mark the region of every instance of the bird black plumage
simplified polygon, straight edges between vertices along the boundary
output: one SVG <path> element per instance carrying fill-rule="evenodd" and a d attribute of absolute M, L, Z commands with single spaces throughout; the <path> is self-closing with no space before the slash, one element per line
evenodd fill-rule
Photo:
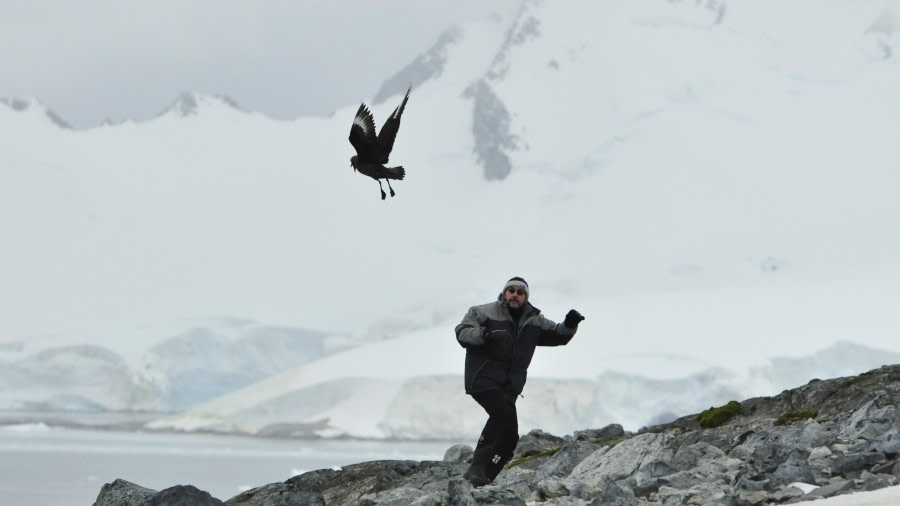
<path fill-rule="evenodd" d="M 390 179 L 401 180 L 405 178 L 405 170 L 403 166 L 386 167 L 400 124 L 401 117 L 410 95 L 411 86 L 402 101 L 386 121 L 376 136 L 374 121 L 372 114 L 365 104 L 361 104 L 354 118 L 349 137 L 349 141 L 355 149 L 357 154 L 351 157 L 351 165 L 355 170 L 376 180 L 380 185 L 382 201 L 386 198 L 380 179 L 386 179 L 392 198 L 395 194 L 390 184 Z"/>

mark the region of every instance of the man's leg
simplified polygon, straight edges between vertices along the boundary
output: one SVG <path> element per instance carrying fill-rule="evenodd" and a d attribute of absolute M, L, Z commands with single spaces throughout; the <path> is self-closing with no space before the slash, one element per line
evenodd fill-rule
<path fill-rule="evenodd" d="M 519 438 L 516 435 L 515 442 L 511 445 L 512 449 L 507 452 L 495 452 L 495 455 L 499 455 L 500 459 L 496 459 L 492 456 L 493 460 L 486 465 L 485 471 L 485 475 L 492 483 L 512 457 Z"/>
<path fill-rule="evenodd" d="M 500 458 L 492 457 L 492 461 L 487 464 L 485 472 L 486 477 L 492 481 L 495 479 L 512 457 L 519 440 L 517 418 L 517 410 L 515 404 L 516 396 L 505 396 L 508 406 L 506 430 L 497 438 L 496 453 Z"/>
<path fill-rule="evenodd" d="M 476 472 L 483 471 L 484 478 L 489 482 L 493 480 L 513 454 L 518 440 L 517 414 L 514 401 L 510 401 L 502 391 L 497 390 L 472 394 L 473 398 L 485 409 L 489 416 L 473 457 L 473 466 Z"/>

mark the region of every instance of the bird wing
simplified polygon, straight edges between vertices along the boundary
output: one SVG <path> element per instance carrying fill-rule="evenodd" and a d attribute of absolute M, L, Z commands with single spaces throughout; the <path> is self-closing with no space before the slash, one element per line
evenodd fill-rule
<path fill-rule="evenodd" d="M 378 144 L 380 145 L 382 158 L 379 162 L 383 164 L 388 163 L 389 156 L 392 150 L 395 138 L 399 129 L 401 116 L 407 103 L 411 89 L 411 85 L 402 102 L 393 112 L 382 127 L 378 135 Z"/>
<path fill-rule="evenodd" d="M 382 156 L 382 151 L 375 133 L 374 121 L 371 113 L 363 102 L 359 108 L 354 118 L 349 136 L 349 140 L 355 149 L 361 162 L 370 163 L 376 163 Z"/>

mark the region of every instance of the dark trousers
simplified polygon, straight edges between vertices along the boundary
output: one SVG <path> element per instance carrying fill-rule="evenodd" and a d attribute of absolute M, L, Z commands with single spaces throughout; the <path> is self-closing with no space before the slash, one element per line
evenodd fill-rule
<path fill-rule="evenodd" d="M 500 390 L 490 390 L 470 394 L 485 410 L 489 417 L 484 427 L 476 447 L 476 451 L 489 446 L 493 447 L 485 473 L 488 478 L 493 480 L 512 456 L 519 438 L 518 431 L 517 411 L 515 404 L 516 396 L 511 400 Z"/>

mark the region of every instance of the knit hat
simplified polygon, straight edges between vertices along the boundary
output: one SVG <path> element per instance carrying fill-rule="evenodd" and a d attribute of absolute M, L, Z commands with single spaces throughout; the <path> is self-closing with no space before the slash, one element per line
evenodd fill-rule
<path fill-rule="evenodd" d="M 507 288 L 512 287 L 519 288 L 525 291 L 526 297 L 530 297 L 530 293 L 529 288 L 527 282 L 523 278 L 519 277 L 513 277 L 506 283 L 502 291 L 505 292 Z"/>

